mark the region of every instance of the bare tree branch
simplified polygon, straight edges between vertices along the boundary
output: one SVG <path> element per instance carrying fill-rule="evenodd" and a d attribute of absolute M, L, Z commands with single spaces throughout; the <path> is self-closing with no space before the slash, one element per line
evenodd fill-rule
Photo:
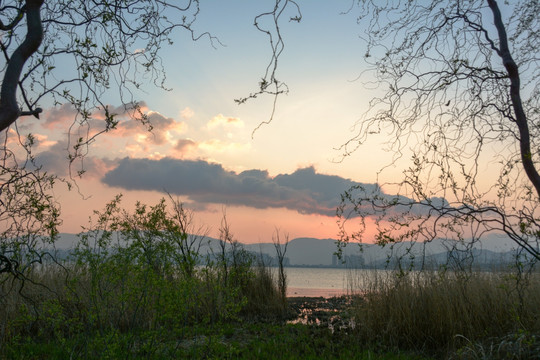
<path fill-rule="evenodd" d="M 338 213 L 342 246 L 351 241 L 364 241 L 370 224 L 376 227 L 375 240 L 383 245 L 407 241 L 428 243 L 436 239 L 445 239 L 469 245 L 492 233 L 504 234 L 532 258 L 538 260 L 540 255 L 540 179 L 538 171 L 540 160 L 540 135 L 539 118 L 540 88 L 538 15 L 540 4 L 534 0 L 513 4 L 513 13 L 504 20 L 498 2 L 494 0 L 456 1 L 437 0 L 429 2 L 392 0 L 382 4 L 372 0 L 363 0 L 350 10 L 360 9 L 359 22 L 365 23 L 366 61 L 371 68 L 365 75 L 382 95 L 369 101 L 369 109 L 357 123 L 354 136 L 341 147 L 345 157 L 355 151 L 373 134 L 386 134 L 388 150 L 394 153 L 391 165 L 403 165 L 402 179 L 386 182 L 372 192 L 354 187 L 344 194 Z M 393 189 L 398 195 L 385 194 L 384 189 Z M 349 231 L 351 224 L 356 224 L 355 231 Z M 386 167 L 378 174 L 381 180 Z"/>

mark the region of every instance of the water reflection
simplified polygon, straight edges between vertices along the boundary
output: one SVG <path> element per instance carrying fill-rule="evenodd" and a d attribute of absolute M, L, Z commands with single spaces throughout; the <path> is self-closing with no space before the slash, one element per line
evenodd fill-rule
<path fill-rule="evenodd" d="M 287 297 L 325 297 L 325 298 L 343 295 L 347 293 L 348 269 L 326 268 L 304 268 L 288 267 L 286 270 L 288 284 Z"/>

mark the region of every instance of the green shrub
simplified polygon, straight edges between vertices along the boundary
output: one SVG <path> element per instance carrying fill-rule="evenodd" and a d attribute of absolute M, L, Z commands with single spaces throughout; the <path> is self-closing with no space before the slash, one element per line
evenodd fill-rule
<path fill-rule="evenodd" d="M 199 259 L 198 246 L 185 230 L 189 228 L 182 205 L 173 202 L 173 211 L 169 212 L 164 199 L 150 207 L 138 203 L 132 213 L 120 208 L 120 197 L 117 197 L 100 212 L 95 212 L 96 223 L 80 234 L 78 242 L 70 258 L 62 263 L 52 262 L 39 266 L 24 280 L 0 281 L 1 300 L 0 319 L 3 326 L 0 336 L 3 346 L 0 350 L 0 357 L 16 347 L 25 347 L 33 352 L 31 344 L 53 342 L 75 354 L 100 354 L 113 358 L 124 352 L 143 354 L 151 354 L 161 335 L 187 336 L 194 327 L 238 320 L 241 316 L 256 316 L 276 310 L 277 289 L 267 268 L 255 266 L 254 257 L 235 242 L 230 250 L 203 265 L 195 266 Z"/>

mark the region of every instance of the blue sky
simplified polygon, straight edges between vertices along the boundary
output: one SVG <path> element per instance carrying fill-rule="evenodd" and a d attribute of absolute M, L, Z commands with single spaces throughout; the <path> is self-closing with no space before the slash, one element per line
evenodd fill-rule
<path fill-rule="evenodd" d="M 375 136 L 348 158 L 342 159 L 338 147 L 352 136 L 355 123 L 368 107 L 369 100 L 382 91 L 366 84 L 370 79 L 364 62 L 365 44 L 360 38 L 364 24 L 358 24 L 354 11 L 344 14 L 351 6 L 351 0 L 321 1 L 299 1 L 303 17 L 301 23 L 289 22 L 285 16 L 280 27 L 286 47 L 279 60 L 277 78 L 288 85 L 290 92 L 279 97 L 273 122 L 259 128 L 252 137 L 253 130 L 271 116 L 273 97 L 263 96 L 240 106 L 233 101 L 255 91 L 271 56 L 268 38 L 253 26 L 254 16 L 273 7 L 274 1 L 202 1 L 200 14 L 194 26 L 195 34 L 209 32 L 220 40 L 212 42 L 205 36 L 194 43 L 186 30 L 172 33 L 173 45 L 163 47 L 161 55 L 167 78 L 165 84 L 169 92 L 148 84 L 135 94 L 155 127 L 151 134 L 123 114 L 118 94 L 111 90 L 104 101 L 117 111 L 120 122 L 117 131 L 100 136 L 91 147 L 84 164 L 87 174 L 77 182 L 79 191 L 68 191 L 61 185 L 54 191 L 63 209 L 64 219 L 63 232 L 79 232 L 93 210 L 101 208 L 118 193 L 124 193 L 124 204 L 128 209 L 138 200 L 151 204 L 155 203 L 169 191 L 195 209 L 201 222 L 213 228 L 211 235 L 216 236 L 222 212 L 226 209 L 233 230 L 240 241 L 268 241 L 277 226 L 292 236 L 336 237 L 338 232 L 333 211 L 339 200 L 339 194 L 353 184 L 372 184 L 378 181 L 377 172 L 392 160 L 392 153 L 384 149 L 385 133 Z M 66 131 L 73 118 L 73 109 L 66 105 L 46 109 L 39 124 L 29 117 L 18 122 L 35 133 L 40 144 L 38 159 L 48 170 L 63 176 L 67 175 Z M 390 167 L 383 172 L 388 179 L 401 175 L 401 167 Z M 292 7 L 289 16 L 295 15 Z"/>
<path fill-rule="evenodd" d="M 362 112 L 368 98 L 361 82 L 355 80 L 362 71 L 362 44 L 358 36 L 360 29 L 353 14 L 340 14 L 349 8 L 350 1 L 308 1 L 300 4 L 303 17 L 300 23 L 284 21 L 281 29 L 285 43 L 285 49 L 279 61 L 277 78 L 287 83 L 291 92 L 278 99 L 275 116 L 271 124 L 263 126 L 252 136 L 253 129 L 271 116 L 273 98 L 265 95 L 240 106 L 233 101 L 255 91 L 268 63 L 271 53 L 267 37 L 253 26 L 254 16 L 273 7 L 272 1 L 202 1 L 200 15 L 194 27 L 196 33 L 209 32 L 220 40 L 212 44 L 206 36 L 194 43 L 186 31 L 173 34 L 174 45 L 163 48 L 161 55 L 167 76 L 165 85 L 171 91 L 164 91 L 149 84 L 135 97 L 145 102 L 148 111 L 156 112 L 154 122 L 163 123 L 163 127 L 156 126 L 153 134 L 146 134 L 143 129 L 127 126 L 116 134 L 102 136 L 90 150 L 90 155 L 85 165 L 89 169 L 84 179 L 79 181 L 81 192 L 90 199 L 84 201 L 85 209 L 99 208 L 116 193 L 122 192 L 127 208 L 138 198 L 150 203 L 157 201 L 165 189 L 148 179 L 146 188 L 134 188 L 124 176 L 125 182 L 111 181 L 118 171 L 106 176 L 120 160 L 124 165 L 137 159 L 154 162 L 154 166 L 165 157 L 178 162 L 180 168 L 191 161 L 201 161 L 209 167 L 213 164 L 228 172 L 239 174 L 245 171 L 263 171 L 267 180 L 306 169 L 315 182 L 318 176 L 333 175 L 340 188 L 330 186 L 319 197 L 331 197 L 324 206 L 317 202 L 295 205 L 277 201 L 274 207 L 262 194 L 258 206 L 255 199 L 234 201 L 234 195 L 225 193 L 219 198 L 219 183 L 202 202 L 188 196 L 181 198 L 199 211 L 200 219 L 216 229 L 223 207 L 242 241 L 256 241 L 270 237 L 276 226 L 296 236 L 335 237 L 337 233 L 333 212 L 339 200 L 339 194 L 355 181 L 374 182 L 376 169 L 382 159 L 360 153 L 341 163 L 336 163 L 341 154 L 334 149 L 348 139 L 350 128 Z M 77 193 L 60 194 L 67 219 L 64 226 L 65 231 L 75 232 L 88 215 L 81 208 Z M 110 103 L 115 106 L 119 100 L 112 94 Z M 169 140 L 163 139 L 162 132 L 168 132 Z M 182 175 L 197 181 L 189 172 Z M 176 141 L 182 152 L 174 151 Z M 215 196 L 214 205 L 208 196 Z M 326 207 L 324 211 L 317 210 L 318 206 Z M 230 189 L 223 184 L 223 192 Z M 311 184 L 305 184 L 307 193 Z"/>

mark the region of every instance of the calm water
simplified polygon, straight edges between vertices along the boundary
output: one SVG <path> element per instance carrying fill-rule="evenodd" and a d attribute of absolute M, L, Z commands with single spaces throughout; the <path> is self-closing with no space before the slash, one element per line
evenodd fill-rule
<path fill-rule="evenodd" d="M 357 293 L 365 291 L 381 282 L 385 282 L 390 279 L 394 279 L 394 272 L 389 270 L 361 269 L 316 268 L 305 268 L 289 267 L 284 269 L 286 269 L 288 285 L 287 292 L 287 296 L 292 297 L 298 297 L 302 296 L 311 297 L 329 297 L 343 295 L 352 292 Z M 277 275 L 277 268 L 274 270 Z"/>
<path fill-rule="evenodd" d="M 287 296 L 291 297 L 296 296 L 319 296 L 328 297 L 347 294 L 347 274 L 350 272 L 346 269 L 328 268 L 303 268 L 287 267 L 286 271 L 288 283 Z"/>
<path fill-rule="evenodd" d="M 287 297 L 329 297 L 350 294 L 351 290 L 355 293 L 361 293 L 395 280 L 395 272 L 391 270 L 373 269 L 349 269 L 327 268 L 308 268 L 289 267 L 285 268 L 287 275 Z M 410 279 L 413 281 L 418 280 L 417 276 L 430 276 L 434 273 L 428 272 L 423 273 L 413 272 L 417 275 Z M 277 276 L 277 268 L 274 268 L 275 273 Z M 488 271 L 486 272 L 490 274 L 495 274 Z"/>

